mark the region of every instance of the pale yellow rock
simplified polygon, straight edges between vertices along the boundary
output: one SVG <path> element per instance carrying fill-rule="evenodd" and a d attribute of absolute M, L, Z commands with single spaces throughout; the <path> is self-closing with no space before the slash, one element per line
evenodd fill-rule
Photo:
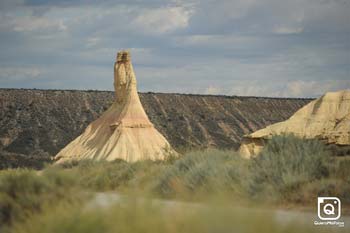
<path fill-rule="evenodd" d="M 299 110 L 291 117 L 286 121 L 274 124 L 245 136 L 239 150 L 242 155 L 248 158 L 259 153 L 263 147 L 266 141 L 274 135 L 291 134 L 304 138 L 317 138 L 323 140 L 326 144 L 350 145 L 350 90 L 342 90 L 344 91 L 332 92 L 328 92 L 323 96 L 311 102 Z"/>
<path fill-rule="evenodd" d="M 117 159 L 123 159 L 130 162 L 149 159 L 152 160 L 164 159 L 166 155 L 171 153 L 176 154 L 171 148 L 168 142 L 154 127 L 148 118 L 142 106 L 137 92 L 136 79 L 131 62 L 129 52 L 125 51 L 120 51 L 117 56 L 117 60 L 114 66 L 114 76 L 115 100 L 111 107 L 99 118 L 90 124 L 82 134 L 70 143 L 55 156 L 58 164 L 67 161 L 88 159 L 97 160 L 104 160 L 111 161 Z"/>

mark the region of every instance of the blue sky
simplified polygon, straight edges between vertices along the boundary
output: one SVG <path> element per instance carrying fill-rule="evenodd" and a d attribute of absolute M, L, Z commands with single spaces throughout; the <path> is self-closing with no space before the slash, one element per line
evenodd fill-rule
<path fill-rule="evenodd" d="M 119 49 L 130 49 L 140 91 L 241 95 L 293 97 L 315 97 L 325 92 L 350 88 L 350 0 L 189 0 L 185 1 L 149 0 L 72 0 L 0 0 L 0 88 L 85 89 L 112 90 L 113 76 L 113 65 L 116 53 Z"/>

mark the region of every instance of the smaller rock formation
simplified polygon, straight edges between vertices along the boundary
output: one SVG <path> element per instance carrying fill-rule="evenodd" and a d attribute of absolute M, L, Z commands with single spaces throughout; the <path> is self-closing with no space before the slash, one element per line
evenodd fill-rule
<path fill-rule="evenodd" d="M 123 159 L 130 162 L 148 159 L 154 160 L 159 159 L 164 159 L 167 154 L 176 152 L 172 150 L 168 142 L 155 128 L 148 118 L 141 104 L 138 94 L 136 84 L 136 79 L 132 65 L 129 52 L 122 51 L 117 54 L 117 58 L 114 67 L 114 78 L 115 100 L 111 107 L 99 118 L 93 122 L 86 128 L 85 132 L 74 140 L 59 152 L 55 157 L 58 163 L 66 161 L 89 159 L 96 160 L 108 160 Z"/>
<path fill-rule="evenodd" d="M 342 90 L 344 91 L 332 92 L 328 92 L 323 96 L 311 102 L 299 110 L 291 117 L 286 121 L 274 124 L 248 135 L 245 135 L 239 150 L 242 156 L 249 158 L 250 157 L 256 155 L 262 150 L 268 139 L 274 135 L 289 134 L 293 134 L 300 137 L 309 139 L 316 138 L 321 140 L 328 144 L 333 144 L 343 146 L 350 145 L 350 90 Z"/>

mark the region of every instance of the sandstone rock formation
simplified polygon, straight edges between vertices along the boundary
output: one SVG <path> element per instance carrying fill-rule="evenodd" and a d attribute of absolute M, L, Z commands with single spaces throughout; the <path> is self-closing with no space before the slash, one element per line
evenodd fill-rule
<path fill-rule="evenodd" d="M 85 132 L 74 140 L 58 153 L 55 157 L 58 163 L 71 160 L 93 159 L 94 160 L 105 160 L 109 161 L 117 159 L 123 159 L 131 162 L 139 160 L 152 159 L 150 160 L 164 159 L 167 153 L 176 153 L 171 148 L 167 140 L 157 131 L 149 120 L 142 106 L 137 92 L 136 79 L 131 62 L 129 52 L 125 51 L 120 51 L 117 56 L 117 60 L 114 66 L 114 78 L 115 100 L 111 107 L 99 118 L 93 122 L 86 128 Z"/>
<path fill-rule="evenodd" d="M 343 146 L 350 145 L 350 90 L 343 90 L 345 91 L 329 92 L 323 96 L 311 102 L 299 110 L 292 116 L 288 120 L 268 126 L 251 134 L 244 136 L 239 151 L 245 157 L 249 157 L 259 153 L 268 139 L 275 135 L 286 134 L 290 133 L 303 138 L 316 138 L 321 140 L 328 144 L 333 144 Z"/>
<path fill-rule="evenodd" d="M 0 88 L 0 169 L 20 167 L 29 167 L 40 168 L 69 143 L 85 131 L 89 124 L 100 117 L 113 103 L 115 99 L 115 91 L 71 90 L 6 89 Z M 311 99 L 253 97 L 200 95 L 184 94 L 149 93 L 139 93 L 140 99 L 146 113 L 155 127 L 169 142 L 176 150 L 193 149 L 212 147 L 223 149 L 238 149 L 242 140 L 242 136 L 277 122 L 286 120 L 299 109 L 311 101 Z"/>

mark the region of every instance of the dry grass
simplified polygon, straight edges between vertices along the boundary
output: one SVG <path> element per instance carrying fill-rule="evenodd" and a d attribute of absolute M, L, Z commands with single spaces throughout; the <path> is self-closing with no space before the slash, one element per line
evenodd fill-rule
<path fill-rule="evenodd" d="M 236 152 L 213 150 L 190 152 L 180 158 L 163 161 L 147 161 L 128 163 L 123 161 L 107 162 L 98 162 L 86 161 L 48 167 L 39 173 L 24 169 L 0 171 L 0 223 L 3 231 L 14 223 L 17 227 L 15 232 L 65 232 L 69 229 L 73 232 L 97 232 L 97 229 L 107 229 L 99 232 L 115 232 L 108 229 L 123 229 L 123 232 L 137 232 L 143 229 L 154 232 L 163 232 L 173 227 L 174 232 L 196 232 L 202 231 L 212 232 L 206 221 L 217 218 L 208 212 L 203 216 L 198 213 L 187 218 L 175 215 L 169 222 L 157 209 L 147 209 L 147 214 L 142 208 L 131 205 L 126 208 L 114 207 L 110 212 L 102 213 L 83 212 L 78 208 L 84 199 L 84 193 L 113 190 L 122 193 L 137 193 L 138 195 L 203 202 L 219 198 L 229 205 L 233 203 L 266 203 L 278 206 L 285 203 L 297 206 L 314 206 L 317 197 L 322 195 L 339 197 L 345 207 L 350 205 L 350 160 L 345 157 L 340 159 L 331 156 L 330 151 L 319 142 L 314 140 L 304 140 L 288 135 L 273 138 L 262 153 L 256 159 L 248 160 L 242 159 Z M 217 221 L 223 220 L 222 225 L 224 230 L 230 229 L 231 225 L 230 217 L 244 223 L 245 216 L 225 210 Z M 243 232 L 254 232 L 263 227 L 263 222 L 269 222 L 274 226 L 272 220 L 259 216 L 248 220 L 257 224 Z M 78 212 L 66 206 L 66 202 L 76 207 Z M 29 217 L 31 223 L 19 224 Z M 276 226 L 269 232 L 276 232 L 281 229 Z M 133 219 L 134 229 L 130 224 L 129 219 Z"/>

